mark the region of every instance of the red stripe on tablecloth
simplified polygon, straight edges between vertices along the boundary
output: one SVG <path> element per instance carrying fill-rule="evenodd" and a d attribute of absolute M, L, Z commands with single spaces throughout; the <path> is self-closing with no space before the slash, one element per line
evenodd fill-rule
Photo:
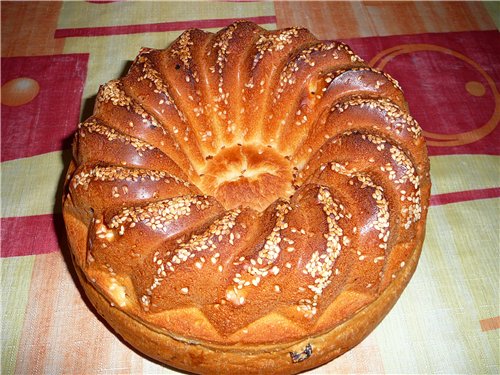
<path fill-rule="evenodd" d="M 485 189 L 481 189 L 464 191 L 449 193 L 435 195 L 431 196 L 430 206 L 435 206 L 468 201 L 474 200 L 494 198 L 500 197 L 500 188 L 487 188 Z"/>
<path fill-rule="evenodd" d="M 184 30 L 192 28 L 217 28 L 224 27 L 238 20 L 246 20 L 254 22 L 258 24 L 263 24 L 276 23 L 276 16 L 258 16 L 256 17 L 234 18 L 213 19 L 201 20 L 181 21 L 147 24 L 112 26 L 73 28 L 57 29 L 55 32 L 55 38 L 80 37 L 88 37 L 112 35 L 133 34 L 137 33 L 156 32 L 175 31 Z"/>
<path fill-rule="evenodd" d="M 7 257 L 33 255 L 44 254 L 54 252 L 60 250 L 58 236 L 65 236 L 63 219 L 61 214 L 49 214 L 43 215 L 3 218 L 1 220 L 1 240 L 2 244 L 1 253 L 1 257 Z"/>

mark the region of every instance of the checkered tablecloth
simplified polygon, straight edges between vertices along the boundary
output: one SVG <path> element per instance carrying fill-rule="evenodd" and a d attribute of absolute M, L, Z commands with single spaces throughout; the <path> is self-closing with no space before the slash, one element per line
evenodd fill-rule
<path fill-rule="evenodd" d="M 428 140 L 433 186 L 425 246 L 417 271 L 398 303 L 376 330 L 351 352 L 311 373 L 447 373 L 500 373 L 500 130 L 498 126 L 500 118 L 500 2 L 393 2 L 369 1 L 347 2 L 174 2 L 82 1 L 78 2 L 2 2 L 1 141 L 1 240 L 2 374 L 154 374 L 175 373 L 174 369 L 163 367 L 138 354 L 115 335 L 90 306 L 77 285 L 68 250 L 61 213 L 62 179 L 69 162 L 71 137 L 79 121 L 91 114 L 98 85 L 122 75 L 141 47 L 165 48 L 187 27 L 214 31 L 238 19 L 249 19 L 268 29 L 304 25 L 322 39 L 342 39 L 370 64 L 391 74 L 402 84 L 414 117 L 419 121 Z"/>

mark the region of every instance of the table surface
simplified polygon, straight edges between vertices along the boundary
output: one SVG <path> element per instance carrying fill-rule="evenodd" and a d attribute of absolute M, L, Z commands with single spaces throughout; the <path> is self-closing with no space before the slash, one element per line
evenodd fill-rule
<path fill-rule="evenodd" d="M 81 2 L 2 2 L 1 215 L 2 374 L 119 374 L 154 374 L 175 373 L 136 353 L 113 334 L 95 314 L 77 288 L 69 257 L 61 215 L 61 180 L 70 158 L 70 141 L 78 122 L 90 114 L 99 84 L 120 76 L 142 46 L 164 48 L 186 28 L 195 27 L 213 31 L 243 17 L 270 29 L 292 26 L 305 26 L 322 39 L 342 39 L 373 66 L 384 69 L 402 84 L 414 117 L 420 122 L 428 141 L 433 185 L 426 240 L 418 269 L 398 303 L 373 333 L 346 355 L 310 373 L 499 373 L 500 272 L 500 198 L 500 100 L 499 91 L 500 73 L 499 2 L 383 2 L 379 1 L 341 2 L 228 2 L 216 3 L 85 1 Z"/>

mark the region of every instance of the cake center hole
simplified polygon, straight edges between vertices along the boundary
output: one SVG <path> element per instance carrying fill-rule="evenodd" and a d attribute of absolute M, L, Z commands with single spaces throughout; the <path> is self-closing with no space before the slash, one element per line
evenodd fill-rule
<path fill-rule="evenodd" d="M 201 179 L 201 188 L 205 194 L 213 195 L 227 210 L 241 206 L 248 207 L 262 211 L 277 199 L 281 197 L 286 198 L 293 194 L 291 165 L 288 160 L 269 147 L 253 145 L 238 145 L 225 148 L 207 162 L 204 174 Z"/>

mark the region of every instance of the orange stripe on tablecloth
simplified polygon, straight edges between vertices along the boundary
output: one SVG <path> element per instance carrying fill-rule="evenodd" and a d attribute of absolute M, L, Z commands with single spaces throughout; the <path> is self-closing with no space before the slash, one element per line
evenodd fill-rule
<path fill-rule="evenodd" d="M 27 306 L 16 361 L 15 374 L 95 374 L 104 372 L 116 374 L 142 374 L 143 358 L 130 349 L 116 336 L 112 332 L 109 326 L 103 324 L 95 310 L 91 308 L 87 298 L 83 298 L 75 283 L 75 276 L 69 253 L 65 250 L 61 252 L 37 256 L 34 263 Z"/>
<path fill-rule="evenodd" d="M 380 1 L 373 2 L 369 1 L 333 1 L 329 2 L 309 1 L 276 1 L 275 6 L 278 27 L 301 26 L 308 28 L 311 32 L 321 39 L 355 38 L 369 36 L 395 35 L 414 34 L 432 32 L 447 32 L 477 30 L 490 30 L 497 28 L 482 2 L 442 2 L 426 1 L 422 2 L 406 1 L 398 1 L 394 2 Z"/>
<path fill-rule="evenodd" d="M 3 2 L 1 4 L 2 39 L 1 48 L 2 57 L 45 55 L 58 54 L 63 52 L 64 44 L 64 40 L 54 40 L 53 35 L 56 29 L 62 3 L 58 1 L 30 2 Z"/>
<path fill-rule="evenodd" d="M 488 331 L 498 329 L 500 328 L 500 316 L 496 316 L 496 317 L 485 319 L 480 320 L 480 323 L 482 331 Z"/>
<path fill-rule="evenodd" d="M 431 196 L 430 206 L 435 206 L 468 201 L 474 200 L 495 198 L 500 197 L 500 188 L 499 187 L 495 188 L 491 188 L 462 191 L 435 195 Z"/>
<path fill-rule="evenodd" d="M 184 30 L 192 28 L 217 28 L 226 26 L 238 20 L 246 20 L 254 22 L 258 24 L 263 24 L 276 23 L 276 16 L 257 16 L 255 17 L 233 18 L 182 21 L 146 24 L 94 27 L 56 29 L 54 36 L 56 38 L 79 37 L 90 37 L 112 35 L 133 34 L 137 33 L 158 32 L 175 31 Z"/>
<path fill-rule="evenodd" d="M 321 367 L 311 371 L 311 375 L 314 374 L 318 375 L 321 374 L 385 374 L 386 372 L 380 346 L 378 343 L 376 334 L 372 333 L 365 338 L 361 343 L 354 348 L 343 355 L 328 363 Z"/>

